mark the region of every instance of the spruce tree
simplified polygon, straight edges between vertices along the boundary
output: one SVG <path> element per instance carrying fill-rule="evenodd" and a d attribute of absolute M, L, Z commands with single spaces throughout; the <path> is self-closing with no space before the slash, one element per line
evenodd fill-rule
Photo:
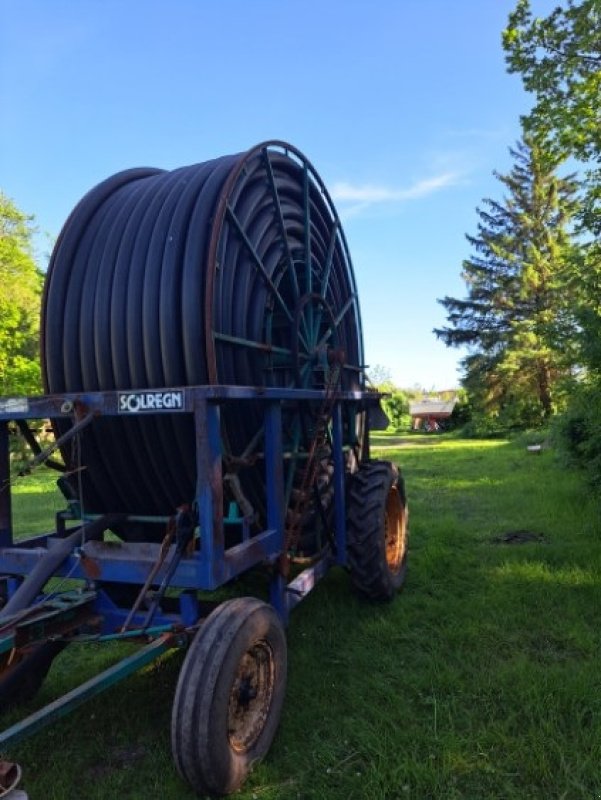
<path fill-rule="evenodd" d="M 468 354 L 462 361 L 464 372 L 463 383 L 476 407 L 502 417 L 508 424 L 532 424 L 549 417 L 553 412 L 567 378 L 572 374 L 576 361 L 576 330 L 564 268 L 566 255 L 570 247 L 569 223 L 576 208 L 575 194 L 577 186 L 572 176 L 561 178 L 556 173 L 557 164 L 537 142 L 526 140 L 509 149 L 515 164 L 507 175 L 494 173 L 506 191 L 502 201 L 486 199 L 477 211 L 479 218 L 476 236 L 466 236 L 474 252 L 463 264 L 462 276 L 467 286 L 467 298 L 460 299 L 447 296 L 439 301 L 446 309 L 449 326 L 434 331 L 448 346 L 467 346 Z"/>

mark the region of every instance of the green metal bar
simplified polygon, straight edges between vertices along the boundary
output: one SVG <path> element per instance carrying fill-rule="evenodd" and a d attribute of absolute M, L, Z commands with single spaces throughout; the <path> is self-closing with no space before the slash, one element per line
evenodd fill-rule
<path fill-rule="evenodd" d="M 320 295 L 325 300 L 327 288 L 329 281 L 330 274 L 333 263 L 333 257 L 337 238 L 339 222 L 335 220 L 330 239 L 323 276 L 323 280 Z"/>
<path fill-rule="evenodd" d="M 217 339 L 234 344 L 254 349 L 292 357 L 292 351 L 288 349 L 262 342 L 258 342 L 224 334 L 218 332 L 214 332 L 214 337 Z"/>
<path fill-rule="evenodd" d="M 35 733 L 52 722 L 66 715 L 89 699 L 109 688 L 153 661 L 164 652 L 176 646 L 183 646 L 178 637 L 171 635 L 164 635 L 136 653 L 124 659 L 65 695 L 0 733 L 0 751 L 14 745 L 28 736 Z"/>
<path fill-rule="evenodd" d="M 287 261 L 292 280 L 296 301 L 300 296 L 300 290 L 293 257 L 291 251 L 286 231 L 282 208 L 272 166 L 266 147 L 263 152 L 269 182 L 273 197 L 282 238 L 284 243 L 284 248 Z M 304 329 L 304 333 L 305 345 L 309 340 L 309 331 L 307 330 L 306 323 L 303 316 L 301 323 Z"/>
<path fill-rule="evenodd" d="M 165 523 L 169 522 L 170 518 L 169 516 L 139 515 L 126 515 L 124 521 L 130 522 L 155 523 Z M 60 517 L 65 520 L 72 520 L 88 522 L 89 521 L 94 521 L 105 515 L 99 514 L 87 513 L 83 515 L 77 514 L 75 517 L 69 509 L 64 511 L 58 512 Z"/>
<path fill-rule="evenodd" d="M 291 252 L 286 232 L 282 208 L 278 193 L 272 166 L 266 147 L 263 152 L 268 177 L 273 197 L 281 233 L 284 244 L 285 252 L 291 273 L 295 292 L 297 299 L 300 295 L 298 281 Z"/>
<path fill-rule="evenodd" d="M 324 335 L 318 343 L 317 348 L 321 347 L 326 342 L 329 337 L 329 331 L 333 328 L 339 327 L 338 326 L 349 309 L 353 304 L 357 296 L 353 294 L 347 301 L 339 313 L 334 320 L 334 324 L 328 328 L 328 332 Z"/>
<path fill-rule="evenodd" d="M 69 644 L 78 644 L 82 643 L 115 641 L 138 638 L 142 636 L 146 637 L 151 636 L 157 636 L 168 632 L 173 631 L 173 625 L 166 624 L 144 629 L 140 628 L 119 633 L 99 635 L 86 635 L 76 636 L 68 639 Z"/>
<path fill-rule="evenodd" d="M 292 451 L 287 451 L 290 462 L 286 478 L 284 498 L 284 505 L 287 509 L 290 504 L 292 491 L 294 487 L 294 478 L 298 464 L 298 460 L 301 456 L 299 449 L 301 437 L 301 425 L 297 414 L 294 420 L 293 425 L 292 443 L 291 441 Z"/>
<path fill-rule="evenodd" d="M 308 166 L 305 162 L 303 177 L 303 193 L 304 215 L 304 224 L 305 226 L 304 233 L 305 268 L 306 282 L 305 290 L 308 295 L 312 292 L 312 277 L 311 266 L 312 266 L 310 245 L 311 241 L 311 233 L 310 229 L 311 223 L 309 197 L 309 175 Z"/>
<path fill-rule="evenodd" d="M 238 219 L 229 203 L 226 208 L 229 217 L 236 229 L 256 266 L 266 283 L 273 293 L 289 321 L 293 323 L 293 317 L 286 305 L 280 293 L 267 272 L 261 259 L 242 227 Z"/>
<path fill-rule="evenodd" d="M 311 224 L 309 194 L 309 175 L 308 164 L 304 163 L 303 184 L 304 224 L 305 278 L 305 290 L 307 294 L 312 294 L 312 269 L 311 246 Z M 310 303 L 306 306 L 307 314 L 307 326 L 310 332 L 313 333 L 313 309 Z M 310 353 L 311 349 L 309 346 L 308 350 Z M 311 341 L 310 346 L 315 342 Z"/>
<path fill-rule="evenodd" d="M 305 388 L 308 384 L 306 381 L 306 375 L 310 372 L 312 365 L 311 361 L 307 360 L 305 364 L 300 368 L 301 385 Z"/>
<path fill-rule="evenodd" d="M 248 458 L 253 452 L 255 448 L 260 442 L 264 435 L 264 426 L 262 425 L 253 436 L 247 445 L 245 449 L 239 458 L 244 459 Z"/>
<path fill-rule="evenodd" d="M 7 652 L 13 649 L 15 642 L 15 637 L 14 633 L 9 633 L 0 640 L 0 654 Z"/>
<path fill-rule="evenodd" d="M 264 433 L 264 426 L 263 423 L 254 435 L 241 455 L 237 457 L 241 459 L 248 458 L 252 453 L 254 449 L 259 443 L 263 437 Z M 290 389 L 295 388 L 295 380 L 287 382 L 285 389 Z M 301 369 L 301 375 L 306 369 L 308 365 L 306 363 Z M 309 358 L 308 355 L 302 357 Z M 262 454 L 257 454 L 262 457 Z"/>
<path fill-rule="evenodd" d="M 330 275 L 333 264 L 333 257 L 337 240 L 339 222 L 335 219 L 331 234 L 322 279 L 322 283 L 320 293 L 321 297 L 325 302 Z M 313 341 L 318 338 L 323 315 L 323 308 L 320 304 L 317 313 L 317 319 L 313 334 Z"/>

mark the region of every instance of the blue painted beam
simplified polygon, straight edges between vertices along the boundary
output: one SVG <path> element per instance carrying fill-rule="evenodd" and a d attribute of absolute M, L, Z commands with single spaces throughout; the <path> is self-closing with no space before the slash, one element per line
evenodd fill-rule
<path fill-rule="evenodd" d="M 287 611 L 289 612 L 305 598 L 312 590 L 315 586 L 327 573 L 333 562 L 331 556 L 326 555 L 314 564 L 304 570 L 292 581 L 287 585 L 285 590 Z"/>
<path fill-rule="evenodd" d="M 121 415 L 193 413 L 199 401 L 253 400 L 258 401 L 290 400 L 295 401 L 310 400 L 317 401 L 323 398 L 323 390 L 279 387 L 262 387 L 224 386 L 175 387 L 160 388 L 127 393 L 118 391 L 69 393 L 18 398 L 14 398 L 14 402 L 0 399 L 0 421 L 10 421 L 22 419 L 71 418 L 74 404 L 84 408 L 89 412 L 96 412 L 108 416 Z M 121 403 L 123 395 L 142 395 L 150 392 L 154 395 L 177 394 L 180 398 L 177 407 L 138 407 L 133 411 L 134 406 Z M 365 405 L 378 404 L 381 395 L 375 392 L 342 391 L 336 394 L 340 400 L 360 402 Z"/>

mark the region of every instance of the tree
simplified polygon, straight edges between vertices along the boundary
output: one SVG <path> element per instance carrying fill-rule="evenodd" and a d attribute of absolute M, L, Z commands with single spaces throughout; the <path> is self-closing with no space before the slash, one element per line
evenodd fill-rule
<path fill-rule="evenodd" d="M 463 360 L 464 375 L 463 384 L 469 393 L 474 406 L 505 417 L 508 424 L 534 424 L 551 415 L 558 401 L 562 383 L 570 376 L 576 360 L 575 327 L 564 277 L 565 256 L 570 247 L 568 225 L 575 208 L 576 185 L 572 176 L 559 178 L 548 152 L 533 140 L 526 140 L 510 150 L 515 163 L 508 175 L 495 174 L 508 192 L 502 203 L 486 198 L 483 209 L 477 209 L 479 220 L 477 236 L 466 236 L 475 253 L 463 263 L 463 275 L 469 294 L 465 299 L 446 297 L 439 301 L 446 308 L 449 326 L 433 332 L 449 346 L 468 346 L 469 352 Z"/>
<path fill-rule="evenodd" d="M 33 258 L 32 238 L 34 229 L 31 218 L 19 211 L 11 200 L 0 191 L 0 395 L 29 394 L 39 392 L 41 387 L 39 359 L 39 317 L 42 275 Z"/>
<path fill-rule="evenodd" d="M 584 162 L 597 160 L 601 151 L 601 4 L 598 0 L 568 0 L 566 8 L 558 7 L 547 17 L 542 19 L 533 17 L 529 0 L 518 0 L 516 8 L 510 15 L 507 27 L 502 36 L 510 73 L 520 73 L 526 90 L 534 94 L 536 101 L 533 109 L 524 119 L 526 131 L 542 135 L 562 155 L 569 153 Z"/>
<path fill-rule="evenodd" d="M 410 426 L 409 400 L 405 392 L 394 387 L 382 390 L 389 392 L 390 396 L 383 399 L 382 404 L 391 426 L 397 431 Z"/>
<path fill-rule="evenodd" d="M 583 164 L 581 207 L 579 211 L 581 247 L 575 251 L 571 262 L 573 282 L 581 286 L 580 318 L 584 328 L 586 348 L 596 355 L 598 335 L 601 330 L 601 138 L 601 2 L 597 0 L 567 0 L 567 5 L 558 7 L 546 18 L 534 18 L 528 0 L 518 0 L 516 8 L 510 15 L 503 39 L 509 71 L 521 75 L 525 89 L 534 94 L 535 106 L 522 120 L 526 131 L 545 141 L 548 147 L 560 156 L 570 155 Z M 601 361 L 596 361 L 595 368 L 601 365 Z"/>
<path fill-rule="evenodd" d="M 388 367 L 377 363 L 374 367 L 370 368 L 368 374 L 367 373 L 368 380 L 373 386 L 378 387 L 385 385 L 388 386 L 393 386 L 392 375 Z"/>
<path fill-rule="evenodd" d="M 382 403 L 383 410 L 388 418 L 391 427 L 397 430 L 408 427 L 410 423 L 409 404 L 409 398 L 406 391 L 398 389 L 393 382 L 390 370 L 385 365 L 377 364 L 369 370 L 368 377 L 369 382 L 381 392 L 385 393 L 389 396 L 383 398 Z"/>

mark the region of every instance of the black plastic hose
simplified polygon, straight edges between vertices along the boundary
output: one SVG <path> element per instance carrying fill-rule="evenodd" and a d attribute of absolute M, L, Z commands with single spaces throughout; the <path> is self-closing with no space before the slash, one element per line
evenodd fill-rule
<path fill-rule="evenodd" d="M 111 177 L 90 191 L 74 209 L 59 236 L 48 270 L 42 309 L 42 363 L 46 392 L 137 389 L 210 384 L 322 387 L 324 378 L 317 365 L 325 347 L 344 350 L 343 389 L 362 388 L 363 351 L 359 307 L 350 256 L 335 209 L 319 176 L 304 156 L 286 143 L 266 142 L 247 152 L 167 172 L 149 168 L 128 170 Z M 167 514 L 193 498 L 195 483 L 194 434 L 189 417 L 173 416 L 98 419 L 82 436 L 81 457 L 85 509 L 96 513 Z M 252 445 L 261 423 L 259 409 L 245 405 L 224 411 L 225 436 L 230 454 L 239 455 Z M 250 470 L 239 477 L 252 502 L 261 507 L 265 486 L 261 474 Z M 132 527 L 119 532 L 126 538 L 161 538 L 162 530 L 138 532 Z M 69 468 L 77 468 L 71 447 L 62 451 Z"/>

